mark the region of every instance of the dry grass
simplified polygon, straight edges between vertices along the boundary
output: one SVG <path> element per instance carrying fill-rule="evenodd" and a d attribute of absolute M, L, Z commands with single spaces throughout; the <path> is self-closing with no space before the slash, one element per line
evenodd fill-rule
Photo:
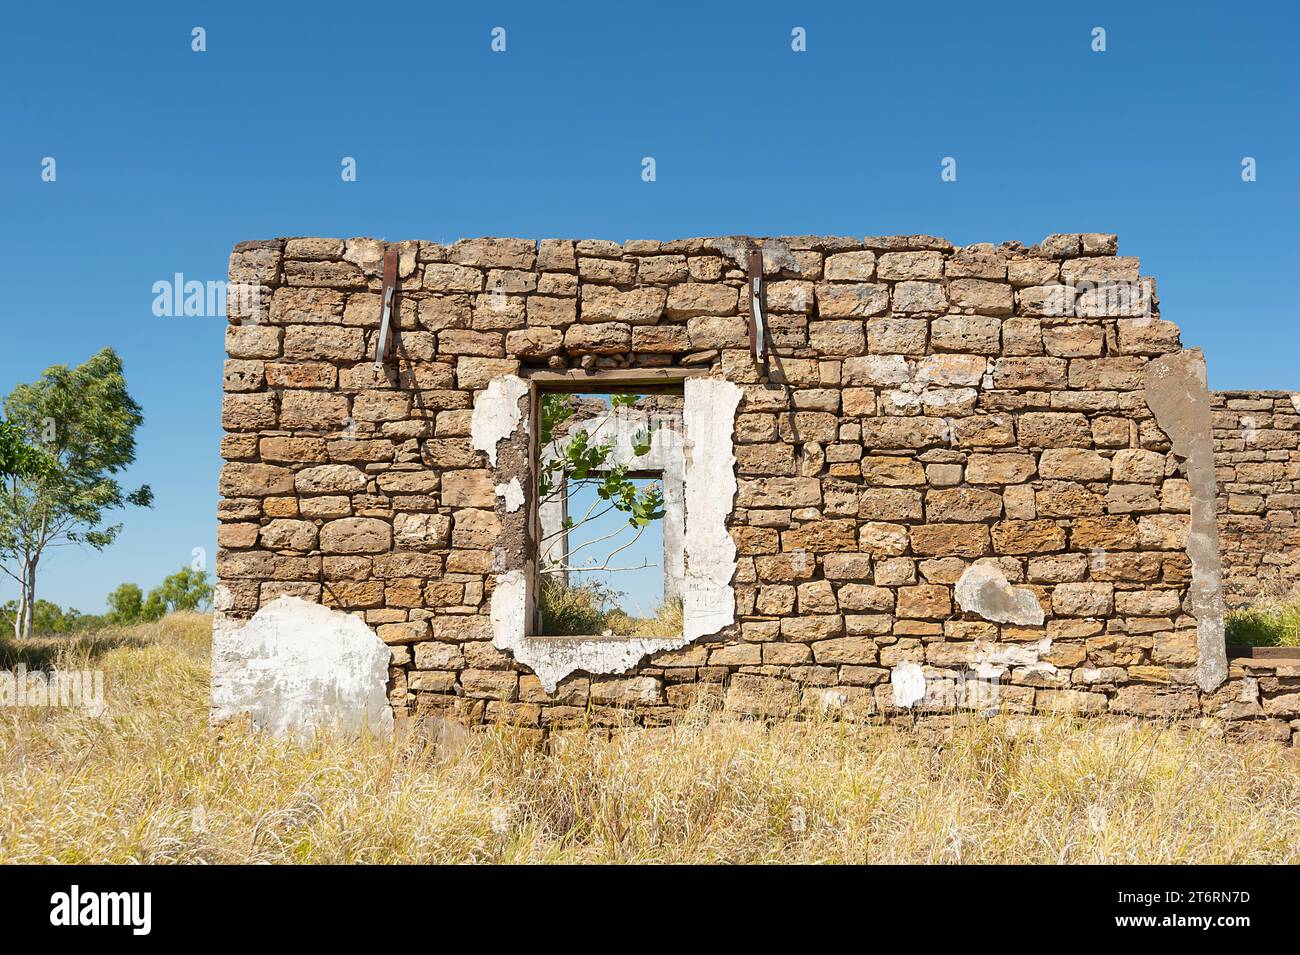
<path fill-rule="evenodd" d="M 556 577 L 543 574 L 539 590 L 542 633 L 549 635 L 600 635 L 606 632 L 621 636 L 656 637 L 681 636 L 683 625 L 683 607 L 680 598 L 662 603 L 651 617 L 633 617 L 620 607 L 610 605 L 620 595 L 598 580 L 566 586 Z"/>
<path fill-rule="evenodd" d="M 614 634 L 630 636 L 649 637 L 669 637 L 680 636 L 683 631 L 683 604 L 679 598 L 662 603 L 651 617 L 633 617 L 621 612 L 611 613 L 607 619 L 608 624 Z"/>
<path fill-rule="evenodd" d="M 207 620 L 186 615 L 61 651 L 64 666 L 91 660 L 106 671 L 108 714 L 98 719 L 75 712 L 0 711 L 0 861 L 7 862 L 1034 862 L 1299 862 L 1300 853 L 1300 762 L 1295 751 L 1269 744 L 1229 744 L 1210 732 L 1145 725 L 981 722 L 928 736 L 900 728 L 809 722 L 771 725 L 689 714 L 671 729 L 604 734 L 576 731 L 556 735 L 543 750 L 504 726 L 441 744 L 410 732 L 390 741 L 319 738 L 309 743 L 276 741 L 236 730 L 217 738 L 206 727 Z"/>

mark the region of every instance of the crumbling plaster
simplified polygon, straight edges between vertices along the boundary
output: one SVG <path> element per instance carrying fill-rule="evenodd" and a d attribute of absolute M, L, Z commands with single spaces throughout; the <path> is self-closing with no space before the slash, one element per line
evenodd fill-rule
<path fill-rule="evenodd" d="M 1204 692 L 1211 692 L 1224 682 L 1228 674 L 1224 632 L 1224 608 L 1217 517 L 1215 468 L 1210 405 L 1205 362 L 1202 351 L 1198 348 L 1153 359 L 1145 368 L 1145 398 L 1160 427 L 1169 436 L 1175 455 L 1185 460 L 1190 491 L 1191 513 L 1186 550 L 1193 570 L 1189 595 L 1190 609 L 1197 622 L 1198 661 L 1196 671 L 1197 683 Z"/>
<path fill-rule="evenodd" d="M 387 733 L 393 728 L 393 714 L 386 695 L 390 650 L 363 620 L 296 597 L 283 596 L 262 607 L 244 627 L 214 629 L 212 654 L 211 717 L 215 723 L 248 713 L 254 727 L 280 736 L 328 728 L 354 732 L 366 729 Z"/>
<path fill-rule="evenodd" d="M 498 549 L 490 607 L 494 647 L 511 652 L 516 660 L 533 671 L 549 694 L 570 673 L 612 674 L 625 672 L 651 654 L 680 648 L 706 635 L 716 634 L 735 623 L 734 578 L 736 550 L 727 526 L 736 495 L 735 460 L 732 442 L 735 414 L 743 393 L 737 385 L 722 379 L 700 378 L 685 380 L 683 421 L 686 494 L 685 579 L 683 590 L 683 635 L 669 638 L 544 637 L 530 634 L 530 583 L 536 568 L 528 551 L 506 546 Z M 496 377 L 475 402 L 471 431 L 475 447 L 496 463 L 501 441 L 522 445 L 520 436 L 527 433 L 529 417 L 524 403 L 529 394 L 528 384 L 515 375 Z M 519 475 L 502 473 L 505 455 L 497 469 L 497 490 L 506 511 L 510 510 L 504 491 Z"/>

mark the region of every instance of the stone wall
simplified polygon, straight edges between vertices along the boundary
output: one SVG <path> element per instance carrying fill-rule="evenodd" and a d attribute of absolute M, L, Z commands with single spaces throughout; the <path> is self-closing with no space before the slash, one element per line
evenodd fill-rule
<path fill-rule="evenodd" d="M 758 366 L 749 353 L 745 239 L 628 242 L 500 239 L 400 243 L 397 362 L 373 370 L 384 242 L 297 238 L 239 244 L 231 258 L 231 280 L 260 287 L 260 302 L 231 314 L 226 368 L 217 632 L 231 631 L 283 593 L 361 616 L 392 650 L 389 696 L 397 717 L 442 711 L 545 728 L 567 720 L 607 720 L 624 705 L 651 722 L 700 699 L 742 714 L 791 714 L 805 707 L 881 716 L 966 709 L 1158 716 L 1226 715 L 1236 731 L 1286 736 L 1299 708 L 1282 683 L 1264 683 L 1224 663 L 1207 398 L 1199 352 L 1182 352 L 1177 327 L 1160 319 L 1153 285 L 1109 235 L 1056 235 L 1029 249 L 1016 242 L 959 247 L 930 236 L 762 239 L 771 363 Z M 696 487 L 695 509 L 721 504 L 735 554 L 725 621 L 671 649 L 533 644 L 535 668 L 519 663 L 506 592 L 526 576 L 531 485 L 526 451 L 530 372 L 631 369 L 686 370 L 739 388 L 731 433 L 736 491 L 719 503 Z M 588 661 L 549 690 L 537 673 L 568 672 L 572 659 Z"/>
<path fill-rule="evenodd" d="M 1223 558 L 1225 599 L 1230 606 L 1295 597 L 1300 582 L 1300 407 L 1300 395 L 1283 391 L 1230 391 L 1213 393 L 1215 452 L 1218 484 L 1219 535 Z"/>

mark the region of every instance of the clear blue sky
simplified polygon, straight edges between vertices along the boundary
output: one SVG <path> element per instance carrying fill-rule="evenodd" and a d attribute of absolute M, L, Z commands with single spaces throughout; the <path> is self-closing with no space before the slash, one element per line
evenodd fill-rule
<path fill-rule="evenodd" d="M 223 320 L 153 317 L 151 284 L 180 272 L 192 279 L 222 279 L 235 241 L 290 234 L 449 240 L 476 235 L 660 238 L 723 234 L 940 234 L 957 243 L 1037 239 L 1056 231 L 1117 231 L 1122 254 L 1138 255 L 1158 281 L 1164 316 L 1181 324 L 1185 343 L 1206 348 L 1213 388 L 1300 388 L 1294 279 L 1298 265 L 1296 7 L 1292 4 L 607 4 L 488 4 L 224 3 L 211 8 L 177 3 L 8 5 L 0 45 L 0 275 L 4 283 L 0 391 L 111 344 L 124 356 L 130 387 L 146 413 L 130 481 L 154 485 L 155 509 L 127 514 L 122 539 L 104 555 L 65 551 L 44 565 L 41 595 L 90 612 L 123 579 L 151 586 L 201 547 L 214 556 Z M 340 181 L 341 157 L 356 157 L 358 182 Z M 942 157 L 957 158 L 958 181 L 940 182 Z M 1259 181 L 1241 182 L 1242 157 L 1256 157 Z M 190 51 L 192 27 L 206 28 L 208 52 Z M 791 52 L 791 28 L 807 29 L 807 53 Z M 1107 29 L 1107 52 L 1090 51 L 1092 27 Z M 57 182 L 40 181 L 42 157 L 57 159 Z M 506 28 L 507 52 L 490 51 L 492 27 Z M 657 182 L 640 180 L 643 156 L 657 160 Z"/>

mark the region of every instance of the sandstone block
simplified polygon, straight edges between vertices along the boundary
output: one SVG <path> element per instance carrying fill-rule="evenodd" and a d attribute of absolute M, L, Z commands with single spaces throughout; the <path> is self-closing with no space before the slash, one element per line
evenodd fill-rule
<path fill-rule="evenodd" d="M 1053 613 L 1059 616 L 1107 616 L 1112 612 L 1114 605 L 1114 587 L 1108 583 L 1079 583 L 1069 582 L 1058 584 L 1052 591 L 1051 601 Z"/>
<path fill-rule="evenodd" d="M 899 618 L 943 619 L 952 613 L 950 588 L 941 585 L 923 584 L 898 588 L 896 613 Z"/>
<path fill-rule="evenodd" d="M 990 540 L 988 527 L 981 524 L 953 523 L 941 523 L 917 526 L 910 529 L 911 546 L 914 553 L 923 556 L 951 556 L 978 557 L 988 553 Z"/>
<path fill-rule="evenodd" d="M 931 324 L 931 346 L 936 350 L 983 355 L 995 355 L 999 353 L 1002 323 L 1000 319 L 985 315 L 962 315 L 937 318 Z M 981 361 L 981 374 L 984 365 Z M 977 382 L 961 382 L 972 384 Z"/>
<path fill-rule="evenodd" d="M 631 345 L 632 337 L 631 326 L 625 323 L 608 322 L 604 323 L 572 325 L 565 331 L 564 347 L 573 354 L 612 354 L 629 350 Z"/>
<path fill-rule="evenodd" d="M 265 497 L 271 495 L 291 493 L 293 489 L 294 475 L 290 469 L 265 464 L 227 463 L 222 467 L 219 482 L 219 491 L 223 497 Z"/>
<path fill-rule="evenodd" d="M 743 715 L 758 717 L 783 717 L 791 715 L 796 711 L 799 697 L 798 685 L 789 680 L 753 674 L 737 673 L 732 676 L 726 690 L 725 709 Z"/>
<path fill-rule="evenodd" d="M 1027 412 L 1019 416 L 1016 422 L 1019 434 L 1018 442 L 1021 446 L 1034 448 L 1091 447 L 1091 432 L 1087 418 L 1081 413 L 1041 412 Z"/>
<path fill-rule="evenodd" d="M 970 488 L 944 488 L 930 490 L 925 494 L 926 519 L 933 523 L 958 521 L 967 522 L 984 521 L 1000 517 L 1002 512 L 1002 497 L 994 492 Z"/>
<path fill-rule="evenodd" d="M 863 282 L 868 281 L 873 277 L 875 266 L 875 253 L 868 251 L 858 251 L 833 254 L 826 257 L 824 268 L 824 276 L 829 281 L 852 281 Z"/>
<path fill-rule="evenodd" d="M 970 308 L 985 315 L 996 316 L 1009 316 L 1012 312 L 1013 299 L 1012 288 L 1004 283 L 987 281 L 971 278 L 952 279 L 948 284 L 948 296 L 953 305 L 964 308 Z"/>
<path fill-rule="evenodd" d="M 877 268 L 879 278 L 894 281 L 920 279 L 940 279 L 943 274 L 943 257 L 938 251 L 905 251 L 884 253 L 880 256 Z"/>
<path fill-rule="evenodd" d="M 442 480 L 442 500 L 445 505 L 452 507 L 491 508 L 495 505 L 495 490 L 491 472 L 485 469 L 445 471 Z"/>
<path fill-rule="evenodd" d="M 863 324 L 859 321 L 819 321 L 810 323 L 808 330 L 809 344 L 821 355 L 842 357 L 860 355 L 866 351 L 866 336 Z"/>
<path fill-rule="evenodd" d="M 1040 457 L 1038 467 L 1040 475 L 1046 479 L 1093 481 L 1106 481 L 1111 475 L 1111 462 L 1094 451 L 1071 448 L 1044 450 Z"/>
<path fill-rule="evenodd" d="M 668 294 L 661 288 L 638 288 L 627 291 L 620 291 L 611 287 L 596 285 L 584 285 L 581 294 L 581 317 L 583 322 L 600 322 L 605 321 L 622 322 L 634 325 L 654 324 L 664 311 Z"/>
<path fill-rule="evenodd" d="M 1045 553 L 1064 550 L 1066 542 L 1065 530 L 1053 521 L 1045 519 L 1020 521 L 1001 521 L 992 526 L 992 539 L 994 552 L 1015 555 Z"/>
<path fill-rule="evenodd" d="M 391 550 L 392 528 L 386 521 L 374 518 L 343 518 L 325 524 L 320 531 L 320 549 L 326 553 L 345 554 L 379 553 Z"/>
<path fill-rule="evenodd" d="M 892 294 L 892 308 L 894 312 L 902 314 L 924 314 L 939 315 L 947 309 L 948 301 L 943 287 L 940 283 L 927 282 L 903 281 L 894 286 Z"/>
<path fill-rule="evenodd" d="M 666 311 L 670 318 L 688 318 L 696 316 L 724 316 L 736 313 L 738 298 L 738 291 L 735 287 L 696 283 L 686 283 L 674 286 L 669 290 L 666 303 Z"/>
<path fill-rule="evenodd" d="M 1033 477 L 1037 470 L 1033 455 L 1021 453 L 976 453 L 969 456 L 966 467 L 966 479 L 969 483 L 990 485 L 1005 484 L 1019 484 Z"/>
<path fill-rule="evenodd" d="M 816 506 L 821 500 L 821 483 L 815 478 L 794 477 L 782 478 L 778 477 L 759 480 L 738 480 L 737 507 L 799 507 Z"/>
<path fill-rule="evenodd" d="M 361 329 L 326 326 L 295 326 L 286 327 L 284 334 L 284 357 L 289 360 L 315 360 L 358 361 L 364 357 L 364 335 Z"/>
<path fill-rule="evenodd" d="M 815 294 L 818 313 L 821 318 L 864 318 L 885 312 L 889 305 L 889 294 L 887 286 L 867 283 L 838 283 L 826 282 L 817 284 Z"/>

